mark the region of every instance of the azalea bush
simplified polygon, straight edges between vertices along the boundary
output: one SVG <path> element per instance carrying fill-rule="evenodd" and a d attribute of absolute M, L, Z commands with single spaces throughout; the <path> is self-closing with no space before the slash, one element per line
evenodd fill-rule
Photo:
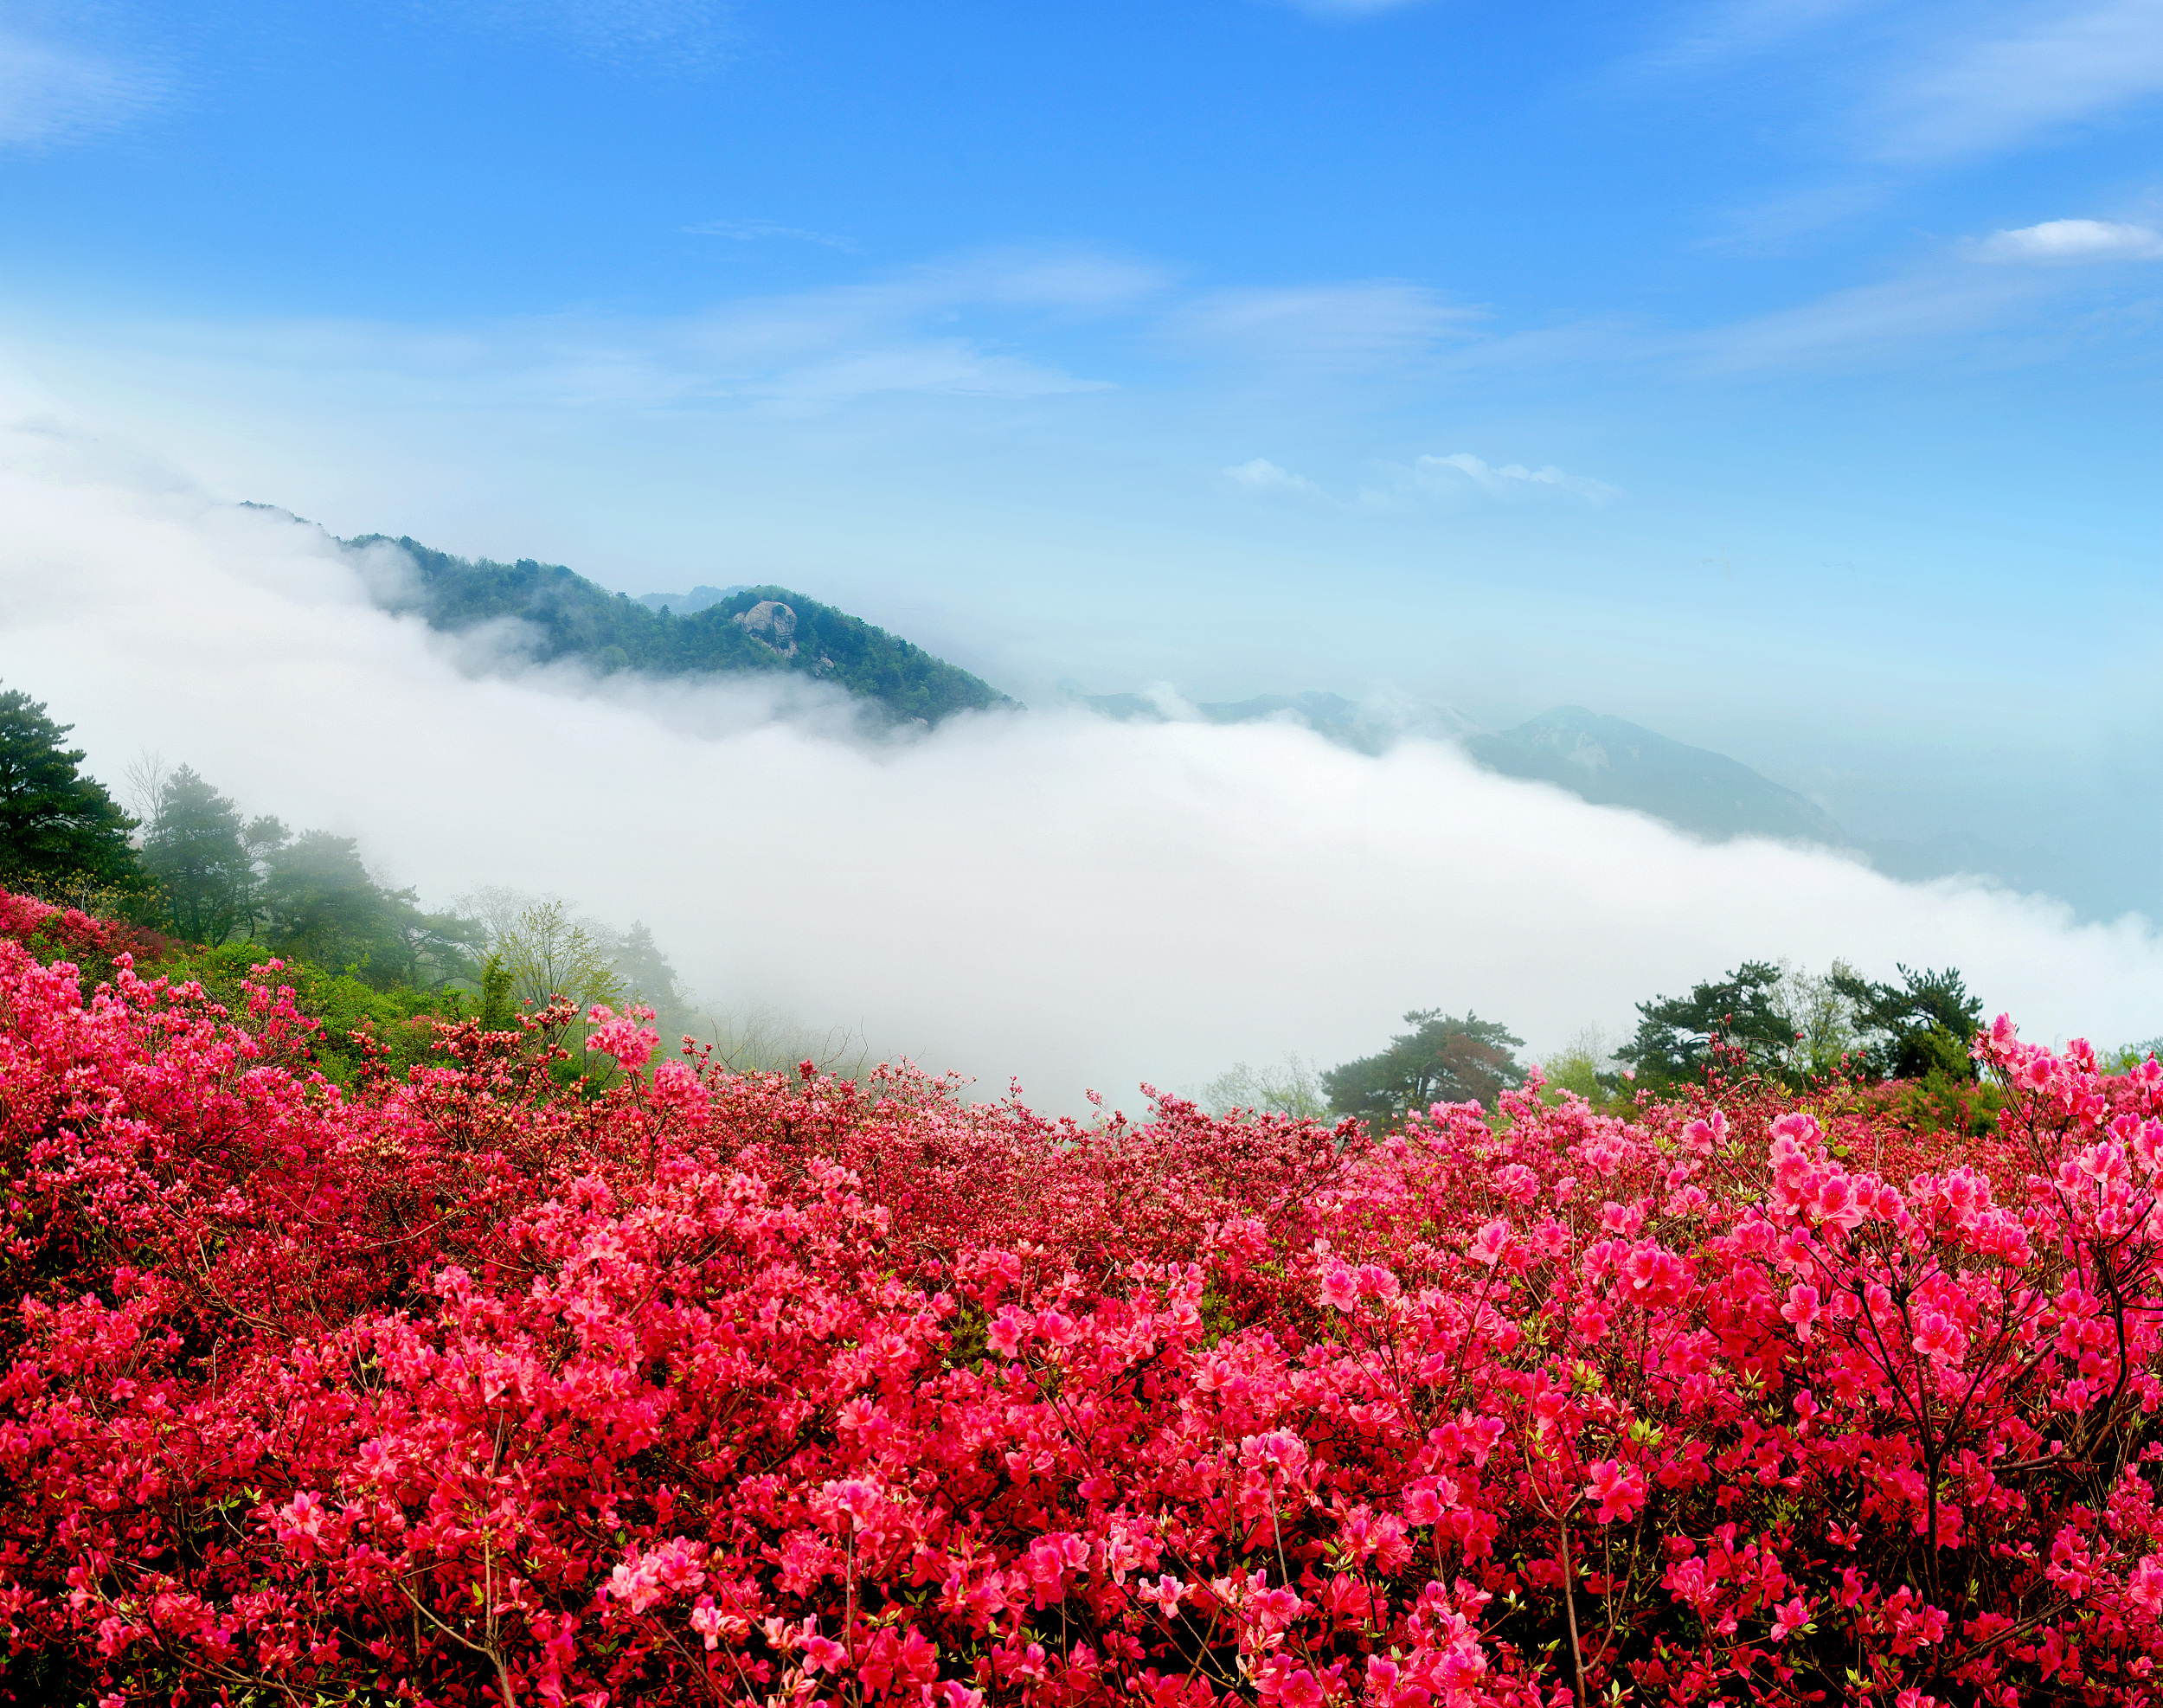
<path fill-rule="evenodd" d="M 567 1006 L 510 1032 L 446 1024 L 433 1064 L 333 1085 L 308 1067 L 316 1029 L 269 963 L 229 1010 L 195 986 L 140 979 L 125 952 L 87 998 L 74 966 L 23 946 L 97 931 L 10 897 L 0 921 L 0 1159 L 7 1181 L 9 1314 L 0 1358 L 0 1673 L 19 1702 L 542 1704 L 1381 1704 L 1391 1708 L 1560 1708 L 1567 1703 L 2147 1703 L 2163 1645 L 2163 1512 L 2158 1510 L 2163 1066 L 2106 1075 L 2084 1045 L 2037 1050 L 2003 1020 L 1974 1043 L 2005 1102 L 1985 1138 L 1905 1127 L 1885 1105 L 1727 1077 L 1620 1119 L 1527 1083 L 1496 1108 L 1440 1104 L 1382 1134 L 1155 1099 L 1146 1120 L 1054 1120 L 902 1069 L 850 1081 L 722 1072 L 694 1051 L 662 1060 L 647 1015 L 593 1011 L 586 1041 L 606 1075 L 555 1072 Z"/>

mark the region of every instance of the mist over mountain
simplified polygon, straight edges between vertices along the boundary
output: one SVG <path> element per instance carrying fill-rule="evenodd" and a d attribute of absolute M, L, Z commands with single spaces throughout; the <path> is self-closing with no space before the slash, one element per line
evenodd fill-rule
<path fill-rule="evenodd" d="M 1505 732 L 1470 734 L 1464 743 L 1476 761 L 1505 775 L 1557 784 L 1594 804 L 1619 806 L 1651 812 L 1678 828 L 1716 840 L 1747 834 L 1844 845 L 1847 838 L 1832 817 L 1815 804 L 1724 755 L 1676 742 L 1631 722 L 1573 705 L 1554 709 Z"/>
<path fill-rule="evenodd" d="M 2068 902 L 2081 917 L 2097 920 L 2155 905 L 2145 892 L 2050 848 L 2008 849 L 1967 831 L 1911 839 L 1856 837 L 1819 804 L 1731 757 L 1579 705 L 1560 705 L 1507 729 L 1484 729 L 1455 707 L 1387 693 L 1357 701 L 1327 690 L 1262 694 L 1236 701 L 1188 702 L 1171 689 L 1092 695 L 1071 681 L 1058 684 L 1068 703 L 1120 722 L 1288 723 L 1370 756 L 1412 737 L 1452 742 L 1487 771 L 1559 787 L 1590 804 L 1639 812 L 1709 842 L 1754 837 L 1838 850 L 1903 882 L 1970 877 Z M 438 630 L 459 634 L 498 623 L 515 625 L 516 648 L 537 663 L 575 658 L 604 676 L 627 670 L 662 679 L 788 671 L 840 687 L 887 722 L 934 725 L 960 711 L 1019 703 L 915 643 L 787 588 L 740 584 L 632 596 L 607 589 L 561 565 L 460 559 L 403 536 L 363 536 L 350 546 L 394 545 L 412 566 L 411 580 L 377 590 L 385 609 L 415 612 Z"/>
<path fill-rule="evenodd" d="M 1380 697 L 1357 702 L 1332 692 L 1312 690 L 1291 694 L 1263 694 L 1239 701 L 1190 703 L 1165 688 L 1152 693 L 1089 694 L 1069 681 L 1059 684 L 1069 701 L 1105 716 L 1128 722 L 1197 721 L 1222 725 L 1270 722 L 1304 726 L 1337 744 L 1372 755 L 1409 736 L 1452 740 L 1477 727 L 1454 708 L 1415 701 L 1408 697 Z"/>
<path fill-rule="evenodd" d="M 1066 684 L 1072 701 L 1121 721 L 1162 722 L 1184 718 L 1221 724 L 1275 721 L 1302 725 L 1337 744 L 1372 755 L 1411 735 L 1454 741 L 1483 767 L 1505 776 L 1554 785 L 1589 803 L 1640 812 L 1708 842 L 1755 838 L 1816 845 L 1846 852 L 1890 877 L 1916 883 L 1957 877 L 1980 878 L 2024 893 L 2049 895 L 2069 902 L 2083 918 L 2101 919 L 2155 906 L 2153 898 L 2106 872 L 2098 876 L 2049 848 L 2009 849 L 1967 832 L 1947 832 L 1921 839 L 1857 838 L 1817 803 L 1729 756 L 1676 741 L 1627 720 L 1576 706 L 1556 707 L 1508 729 L 1481 729 L 1454 708 L 1408 702 L 1356 702 L 1327 691 L 1266 695 L 1236 702 L 1186 703 L 1167 692 L 1090 695 Z"/>
<path fill-rule="evenodd" d="M 700 585 L 684 594 L 649 593 L 635 596 L 638 602 L 657 612 L 671 612 L 678 616 L 690 615 L 737 594 L 749 590 L 748 584 L 732 584 L 725 588 Z"/>
<path fill-rule="evenodd" d="M 934 724 L 956 712 L 1012 703 L 980 679 L 867 622 L 789 589 L 773 586 L 697 589 L 676 610 L 677 594 L 648 594 L 638 599 L 610 591 L 561 565 L 463 559 L 426 547 L 409 538 L 371 535 L 345 543 L 352 547 L 395 546 L 413 566 L 410 581 L 378 589 L 378 601 L 388 610 L 417 613 L 437 630 L 459 634 L 493 623 L 514 624 L 519 649 L 537 663 L 577 658 L 603 675 L 629 669 L 664 677 L 753 672 L 793 672 L 844 689 L 893 721 Z"/>

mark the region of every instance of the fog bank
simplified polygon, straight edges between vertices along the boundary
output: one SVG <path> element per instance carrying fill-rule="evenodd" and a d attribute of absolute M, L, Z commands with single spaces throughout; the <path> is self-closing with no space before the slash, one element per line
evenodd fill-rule
<path fill-rule="evenodd" d="M 560 894 L 605 920 L 646 919 L 688 982 L 715 1002 L 778 1004 L 815 1023 L 860 1026 L 873 1046 L 974 1075 L 985 1095 L 1017 1077 L 1036 1102 L 1071 1108 L 1088 1085 L 1131 1108 L 1139 1080 L 1171 1087 L 1292 1050 L 1328 1064 L 1379 1047 L 1407 1007 L 1474 1008 L 1549 1049 L 1590 1022 L 1627 1032 L 1634 1000 L 1684 989 L 1747 958 L 1846 959 L 1878 978 L 1895 965 L 1957 965 L 1993 1010 L 2010 1009 L 2030 1036 L 2118 1043 L 2163 1031 L 2163 945 L 2144 921 L 2078 928 L 2058 904 L 1952 885 L 1904 886 L 1828 853 L 1764 844 L 1698 844 L 1652 821 L 1478 771 L 1449 746 L 1413 741 L 1370 759 L 1288 726 L 1115 723 L 1062 710 L 963 717 L 916 741 L 861 742 L 831 707 L 777 716 L 767 684 L 697 686 L 482 671 L 479 653 L 370 605 L 367 565 L 307 524 L 216 504 L 144 459 L 55 428 L 15 428 L 0 446 L 0 678 L 46 701 L 110 786 L 144 748 L 191 764 L 248 809 L 355 836 L 385 875 L 439 904 L 483 883 Z"/>

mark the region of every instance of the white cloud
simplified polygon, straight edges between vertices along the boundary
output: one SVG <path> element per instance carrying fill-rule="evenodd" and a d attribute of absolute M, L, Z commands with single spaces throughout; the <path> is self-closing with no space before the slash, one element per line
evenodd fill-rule
<path fill-rule="evenodd" d="M 1737 59 L 1780 49 L 1833 24 L 1848 24 L 1854 16 L 1879 7 L 1883 0 L 1720 0 L 1717 3 L 1692 11 L 1678 32 L 1630 62 L 1630 68 L 1644 73 L 1721 67 Z"/>
<path fill-rule="evenodd" d="M 888 394 L 1022 398 L 1106 389 L 1108 382 L 1017 352 L 1011 345 L 1043 330 L 1131 308 L 1161 287 L 1160 274 L 1131 261 L 1088 254 L 1004 251 L 896 270 L 863 283 L 783 295 L 736 299 L 687 317 L 639 317 L 570 313 L 437 327 L 342 320 L 104 325 L 83 337 L 92 360 L 125 349 L 129 360 L 192 367 L 215 389 L 215 372 L 305 381 L 319 395 L 473 411 L 773 408 L 801 413 Z"/>
<path fill-rule="evenodd" d="M 562 894 L 606 919 L 651 921 L 685 975 L 716 999 L 772 1002 L 814 1021 L 859 1025 L 876 1044 L 973 1072 L 992 1095 L 1014 1074 L 1041 1102 L 1072 1108 L 1090 1083 L 1133 1108 L 1135 1082 L 1197 1083 L 1236 1059 L 1343 1059 L 1377 1048 L 1409 1006 L 1475 1007 L 1549 1044 L 1591 1021 L 1625 1028 L 1633 1003 L 1762 954 L 1890 976 L 1893 964 L 1961 966 L 1973 986 L 2043 1037 L 2077 1031 L 2109 1043 L 2153 1031 L 2163 944 L 2141 923 L 2076 928 L 2057 907 L 1959 886 L 1904 887 L 1837 857 L 1762 843 L 1703 846 L 1645 819 L 1478 771 L 1447 745 L 1414 742 L 1371 759 L 1284 726 L 1137 725 L 1048 712 L 961 719 L 919 741 L 863 746 L 760 716 L 740 689 L 613 682 L 573 696 L 559 677 L 469 677 L 436 638 L 366 603 L 359 566 L 311 528 L 209 502 L 109 463 L 104 444 L 49 433 L 0 436 L 0 679 L 48 700 L 108 777 L 151 742 L 258 810 L 356 835 L 385 870 L 440 901 L 486 881 Z"/>
<path fill-rule="evenodd" d="M 1382 280 L 1294 287 L 1236 289 L 1206 293 L 1183 305 L 1166 317 L 1163 327 L 1175 344 L 1196 350 L 1276 364 L 1335 369 L 1361 369 L 1392 365 L 1424 354 L 1453 335 L 1461 335 L 1479 318 L 1476 311 L 1452 304 L 1428 287 L 1401 281 Z"/>
<path fill-rule="evenodd" d="M 776 240 L 807 242 L 852 254 L 857 246 L 845 237 L 773 222 L 754 221 L 714 221 L 682 228 L 684 234 L 717 237 L 741 242 Z"/>
<path fill-rule="evenodd" d="M 2014 320 L 2038 299 L 2041 288 L 2027 275 L 1933 269 L 1892 279 L 1838 291 L 1787 309 L 1657 342 L 1651 350 L 1703 372 L 1729 373 L 1863 362 L 1874 363 L 1921 354 Z"/>
<path fill-rule="evenodd" d="M 1717 0 L 1686 10 L 1668 38 L 1618 67 L 1627 76 L 1693 74 L 1717 80 L 1710 98 L 1733 101 L 1755 127 L 1778 123 L 1837 153 L 1903 167 L 1929 166 L 2045 142 L 2076 126 L 2110 119 L 2163 93 L 2163 0 Z M 1737 63 L 1755 59 L 1777 70 L 1768 76 L 1737 78 Z"/>
<path fill-rule="evenodd" d="M 1293 8 L 1316 16 L 1357 18 L 1408 10 L 1426 3 L 1426 0 L 1283 0 Z"/>
<path fill-rule="evenodd" d="M 0 145 L 35 146 L 78 139 L 123 124 L 157 102 L 164 93 L 164 80 L 153 71 L 88 49 L 28 34 L 0 22 Z"/>
<path fill-rule="evenodd" d="M 2163 259 L 2163 234 L 2146 226 L 2089 219 L 2061 219 L 1999 232 L 1974 245 L 1973 252 L 1979 259 L 1997 261 L 2076 262 Z"/>
<path fill-rule="evenodd" d="M 2163 92 L 2163 0 L 2092 0 L 2089 4 L 2032 3 L 1969 14 L 1969 29 L 1948 40 L 1930 40 L 1881 90 L 1877 106 L 1881 151 L 1892 158 L 1929 161 L 1989 151 L 2022 144 L 2070 125 L 2101 119 Z"/>
<path fill-rule="evenodd" d="M 1257 457 L 1247 463 L 1225 468 L 1223 474 L 1236 485 L 1249 491 L 1261 493 L 1277 492 L 1319 495 L 1321 489 L 1306 478 L 1289 472 L 1264 458 Z"/>
<path fill-rule="evenodd" d="M 1535 469 L 1517 462 L 1496 466 L 1467 452 L 1442 455 L 1421 455 L 1411 466 L 1415 478 L 1425 484 L 1460 491 L 1467 484 L 1493 498 L 1505 498 L 1544 492 L 1568 496 L 1601 505 L 1621 495 L 1621 489 L 1590 478 L 1570 475 L 1550 464 Z"/>
<path fill-rule="evenodd" d="M 434 26 L 455 20 L 499 34 L 551 41 L 581 56 L 611 65 L 680 74 L 702 74 L 728 58 L 729 6 L 720 0 L 467 0 L 465 5 L 428 7 L 427 20 Z"/>

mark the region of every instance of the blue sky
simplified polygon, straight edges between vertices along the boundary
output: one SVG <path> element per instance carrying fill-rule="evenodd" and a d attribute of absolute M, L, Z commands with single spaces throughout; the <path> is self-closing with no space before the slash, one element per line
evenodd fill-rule
<path fill-rule="evenodd" d="M 1484 3 L 902 6 L 629 3 L 148 5 L 0 5 L 0 361 L 22 405 L 132 439 L 210 491 L 477 555 L 543 556 L 631 589 L 772 578 L 882 621 L 1030 697 L 1066 677 L 1106 691 L 1167 680 L 1197 698 L 1313 688 L 1432 697 L 1496 723 L 1573 700 L 1735 754 L 1823 801 L 1858 833 L 2076 842 L 2163 906 L 2158 316 L 2163 298 L 2163 3 L 1884 4 L 1860 0 L 1531 8 Z"/>

